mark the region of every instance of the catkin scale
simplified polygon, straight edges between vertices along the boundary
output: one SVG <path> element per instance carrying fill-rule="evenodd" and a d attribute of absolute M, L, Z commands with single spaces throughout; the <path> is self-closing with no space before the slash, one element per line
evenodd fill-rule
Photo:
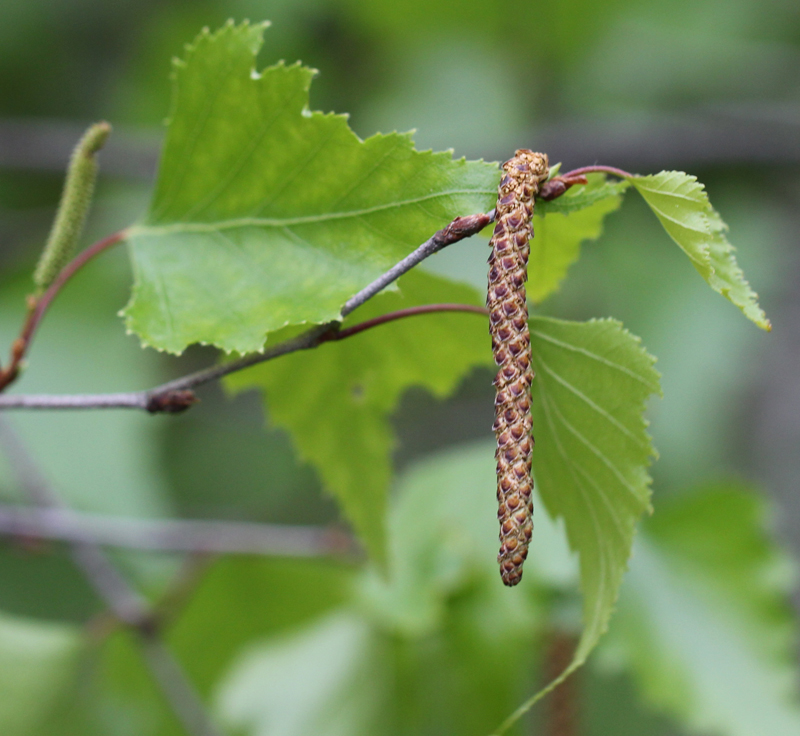
<path fill-rule="evenodd" d="M 498 559 L 502 580 L 508 586 L 515 586 L 520 580 L 533 529 L 532 517 L 533 511 L 531 385 L 533 377 L 525 284 L 529 254 L 529 241 L 533 234 L 531 222 L 535 196 L 541 183 L 547 179 L 549 169 L 547 155 L 520 148 L 513 158 L 503 164 L 505 173 L 499 185 L 496 212 L 496 223 L 491 241 L 487 301 L 494 358 L 499 368 L 494 383 L 496 389 L 494 430 L 496 437 L 497 489 L 500 549 Z"/>

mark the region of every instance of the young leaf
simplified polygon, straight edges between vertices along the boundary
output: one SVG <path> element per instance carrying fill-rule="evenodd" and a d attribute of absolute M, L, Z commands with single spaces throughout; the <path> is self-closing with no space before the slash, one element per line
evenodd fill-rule
<path fill-rule="evenodd" d="M 726 227 L 719 215 L 711 206 L 704 186 L 697 181 L 696 177 L 675 171 L 663 171 L 657 175 L 631 177 L 630 181 L 643 197 L 672 239 L 682 248 L 698 271 L 714 290 L 723 295 L 742 310 L 746 317 L 763 329 L 770 330 L 772 326 L 757 303 L 757 294 L 751 289 L 735 259 L 735 250 L 724 235 Z"/>
<path fill-rule="evenodd" d="M 600 236 L 604 218 L 620 206 L 627 182 L 609 182 L 601 175 L 590 175 L 589 185 L 574 187 L 561 197 L 551 202 L 536 202 L 533 221 L 534 237 L 530 243 L 528 298 L 538 304 L 558 289 L 568 269 L 578 258 L 581 243 L 586 240 L 594 240 Z"/>
<path fill-rule="evenodd" d="M 262 349 L 266 334 L 283 326 L 336 320 L 345 301 L 455 217 L 492 208 L 499 172 L 493 163 L 454 161 L 450 153 L 416 152 L 410 135 L 393 133 L 360 140 L 348 127 L 345 116 L 308 111 L 308 92 L 314 70 L 280 64 L 256 73 L 254 57 L 261 45 L 264 25 L 228 25 L 214 34 L 202 33 L 175 67 L 173 107 L 153 201 L 143 222 L 128 231 L 136 281 L 126 313 L 127 327 L 149 345 L 176 353 L 195 342 L 210 343 L 229 351 L 250 352 Z"/>
<path fill-rule="evenodd" d="M 291 354 L 230 377 L 227 384 L 239 391 L 256 386 L 264 389 L 270 420 L 289 431 L 301 458 L 314 464 L 327 488 L 336 496 L 345 514 L 374 557 L 383 558 L 386 493 L 391 474 L 392 435 L 388 419 L 403 392 L 411 386 L 422 386 L 438 397 L 448 396 L 474 365 L 492 363 L 486 318 L 469 314 L 440 313 L 413 317 L 390 323 L 339 342 L 324 344 L 315 350 Z M 400 280 L 401 292 L 381 294 L 353 313 L 345 326 L 405 307 L 437 302 L 481 303 L 475 290 L 414 270 Z"/>
<path fill-rule="evenodd" d="M 797 622 L 789 601 L 792 579 L 790 564 L 770 539 L 765 528 L 765 503 L 752 493 L 730 484 L 699 489 L 691 494 L 664 500 L 655 516 L 647 522 L 637 544 L 605 653 L 613 660 L 630 668 L 646 701 L 681 721 L 692 733 L 744 736 L 760 732 L 780 736 L 800 733 L 800 709 L 797 697 L 795 656 Z"/>
<path fill-rule="evenodd" d="M 534 453 L 534 473 L 537 489 L 552 518 L 564 520 L 570 547 L 579 553 L 584 629 L 570 667 L 554 682 L 527 701 L 500 727 L 501 734 L 540 698 L 582 664 L 607 628 L 630 553 L 636 523 L 649 505 L 649 477 L 646 469 L 653 451 L 642 414 L 648 397 L 661 391 L 652 359 L 640 345 L 639 341 L 614 320 L 593 320 L 582 324 L 535 317 L 530 322 L 533 361 L 537 377 L 533 381 L 534 433 L 537 441 Z"/>

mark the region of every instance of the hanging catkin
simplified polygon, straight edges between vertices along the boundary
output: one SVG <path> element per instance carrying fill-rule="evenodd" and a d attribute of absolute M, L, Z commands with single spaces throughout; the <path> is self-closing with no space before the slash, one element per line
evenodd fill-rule
<path fill-rule="evenodd" d="M 491 242 L 492 251 L 489 261 L 487 305 L 490 313 L 490 329 L 494 357 L 499 368 L 494 384 L 496 388 L 495 415 L 498 514 L 501 544 L 498 559 L 502 580 L 508 586 L 515 586 L 520 580 L 533 528 L 532 480 L 531 463 L 533 446 L 530 391 L 533 377 L 525 284 L 532 232 L 531 220 L 535 195 L 548 174 L 548 157 L 522 148 L 503 167 L 505 174 L 499 185 L 495 227 Z"/>

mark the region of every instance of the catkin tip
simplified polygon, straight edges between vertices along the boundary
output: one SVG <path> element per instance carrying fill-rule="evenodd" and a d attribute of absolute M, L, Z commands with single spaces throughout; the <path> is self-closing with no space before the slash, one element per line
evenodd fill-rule
<path fill-rule="evenodd" d="M 92 125 L 86 132 L 78 145 L 76 152 L 79 152 L 86 156 L 92 156 L 101 150 L 105 144 L 112 130 L 112 126 L 107 121 L 102 121 Z"/>

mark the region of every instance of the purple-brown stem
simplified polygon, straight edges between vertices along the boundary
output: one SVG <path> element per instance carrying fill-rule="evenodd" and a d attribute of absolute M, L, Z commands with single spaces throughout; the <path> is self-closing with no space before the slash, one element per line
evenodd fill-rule
<path fill-rule="evenodd" d="M 634 178 L 636 175 L 615 167 L 600 165 L 592 165 L 575 169 L 560 176 L 563 178 L 573 178 L 577 176 L 582 176 L 591 173 L 607 173 L 625 179 Z"/>
<path fill-rule="evenodd" d="M 377 326 L 408 317 L 439 312 L 465 312 L 488 316 L 488 310 L 484 307 L 462 304 L 443 303 L 410 307 L 385 314 L 330 334 L 324 341 L 337 341 L 354 335 Z"/>
<path fill-rule="evenodd" d="M 63 287 L 74 275 L 78 271 L 97 255 L 124 239 L 126 234 L 124 230 L 112 234 L 100 240 L 80 253 L 69 263 L 62 270 L 47 290 L 39 297 L 29 297 L 28 313 L 19 336 L 13 343 L 9 365 L 4 369 L 0 369 L 0 393 L 17 378 L 20 366 L 29 348 L 35 333 L 50 305 Z"/>

